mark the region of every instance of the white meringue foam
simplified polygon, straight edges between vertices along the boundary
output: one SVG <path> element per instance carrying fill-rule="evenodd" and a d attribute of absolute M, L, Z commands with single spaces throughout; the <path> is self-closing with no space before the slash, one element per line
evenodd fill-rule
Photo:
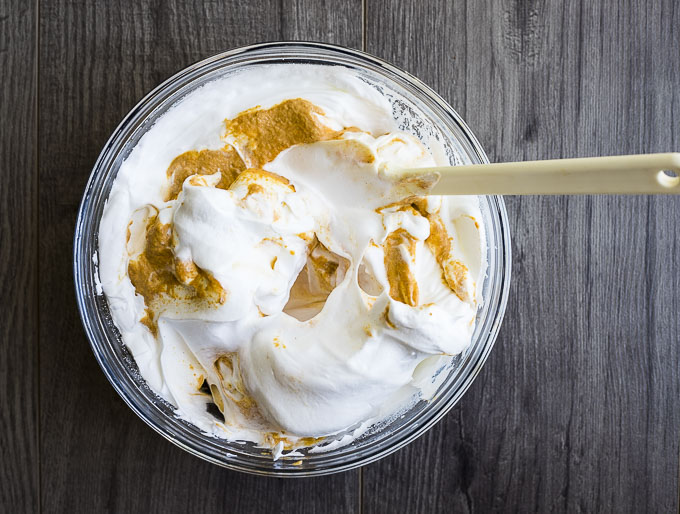
<path fill-rule="evenodd" d="M 446 357 L 461 353 L 470 343 L 486 265 L 484 227 L 477 197 L 428 197 L 427 212 L 438 212 L 451 240 L 450 258 L 466 266 L 465 295 L 455 295 L 442 278 L 442 269 L 425 241 L 431 233 L 429 220 L 416 212 L 384 207 L 409 195 L 399 180 L 398 168 L 441 165 L 416 138 L 397 130 L 389 101 L 369 85 L 338 67 L 279 64 L 253 67 L 198 88 L 173 106 L 141 139 L 121 167 L 104 210 L 99 231 L 99 275 L 114 321 L 150 387 L 177 408 L 177 413 L 207 433 L 232 440 L 243 440 L 283 450 L 279 440 L 273 445 L 270 434 L 285 434 L 289 441 L 340 434 L 334 446 L 352 442 L 346 431 L 358 426 L 362 431 L 418 395 Z M 292 97 L 306 99 L 324 110 L 323 123 L 334 130 L 357 126 L 360 131 L 346 132 L 338 139 L 292 146 L 263 168 L 290 181 L 290 186 L 265 174 L 243 172 L 228 190 L 214 188 L 220 175 L 203 177 L 201 184 L 186 180 L 177 200 L 163 201 L 168 166 L 176 156 L 188 150 L 217 149 L 224 146 L 224 120 L 256 106 L 267 108 Z M 171 304 L 160 316 L 156 336 L 141 322 L 146 306 L 127 275 L 129 221 L 152 211 L 175 228 L 175 255 L 212 274 L 227 292 L 226 301 L 216 308 L 203 309 Z M 415 240 L 415 255 L 403 255 L 418 285 L 420 300 L 415 307 L 391 298 L 383 245 L 389 234 L 401 228 Z M 305 276 L 309 244 L 314 237 L 325 247 L 324 256 L 340 262 L 331 293 L 322 294 L 312 275 Z M 223 401 L 224 422 L 206 410 L 213 397 L 199 390 L 205 379 Z M 250 415 L 239 401 L 247 397 L 257 406 L 257 415 Z M 297 284 L 314 298 L 297 298 Z"/>

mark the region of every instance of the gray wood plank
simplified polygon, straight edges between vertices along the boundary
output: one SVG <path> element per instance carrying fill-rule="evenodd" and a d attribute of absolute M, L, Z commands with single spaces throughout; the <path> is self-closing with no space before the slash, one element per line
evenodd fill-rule
<path fill-rule="evenodd" d="M 312 38 L 353 46 L 361 45 L 361 17 L 360 0 L 344 4 L 306 0 L 227 2 L 83 1 L 43 0 L 40 15 L 40 84 L 41 162 L 40 219 L 41 239 L 40 288 L 43 307 L 40 320 L 41 340 L 41 410 L 42 497 L 45 510 L 63 512 L 232 512 L 296 511 L 301 512 L 356 512 L 359 507 L 359 472 L 305 481 L 288 481 L 252 477 L 220 469 L 191 456 L 162 439 L 133 414 L 116 395 L 93 358 L 76 312 L 71 273 L 71 242 L 78 203 L 91 167 L 111 131 L 138 99 L 159 82 L 186 65 L 217 52 L 263 40 Z"/>
<path fill-rule="evenodd" d="M 27 3 L 17 0 L 0 0 L 0 127 L 0 175 L 2 182 L 0 189 L 0 284 L 4 285 L 0 311 L 0 510 L 7 512 L 36 512 L 39 507 L 38 402 L 38 359 L 37 206 L 36 73 L 36 10 L 33 2 Z"/>
<path fill-rule="evenodd" d="M 678 442 L 680 434 L 680 349 L 680 275 L 675 264 L 680 246 L 680 197 L 590 197 L 506 197 L 514 243 L 513 286 L 503 329 L 489 362 L 461 403 L 431 432 L 397 454 L 363 470 L 364 512 L 678 512 Z M 671 0 L 528 2 L 513 0 L 442 2 L 432 0 L 371 0 L 368 4 L 367 50 L 406 68 L 433 86 L 464 116 L 494 161 L 680 150 L 680 6 Z"/>

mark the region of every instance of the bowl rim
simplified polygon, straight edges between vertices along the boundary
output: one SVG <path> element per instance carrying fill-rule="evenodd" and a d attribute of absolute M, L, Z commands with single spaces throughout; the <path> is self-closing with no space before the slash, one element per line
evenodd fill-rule
<path fill-rule="evenodd" d="M 101 351 L 96 345 L 97 335 L 92 324 L 88 322 L 88 303 L 95 303 L 93 299 L 87 297 L 80 268 L 85 257 L 79 253 L 84 233 L 88 203 L 103 164 L 110 155 L 117 141 L 126 128 L 157 95 L 186 76 L 217 62 L 255 52 L 270 50 L 310 50 L 330 52 L 329 59 L 341 55 L 369 63 L 403 79 L 433 102 L 459 126 L 471 148 L 483 164 L 489 160 L 476 137 L 458 113 L 436 92 L 418 78 L 386 61 L 365 52 L 331 44 L 307 41 L 277 41 L 249 45 L 214 54 L 180 70 L 151 90 L 129 111 L 113 131 L 105 144 L 92 169 L 79 206 L 73 243 L 74 259 L 73 271 L 79 314 L 91 348 L 99 365 L 109 381 L 122 399 L 146 424 L 169 441 L 193 455 L 223 467 L 251 474 L 284 477 L 320 476 L 350 470 L 376 461 L 402 448 L 423 434 L 444 417 L 461 398 L 478 375 L 494 346 L 504 315 L 509 294 L 511 274 L 511 237 L 505 205 L 501 196 L 488 196 L 490 206 L 495 209 L 499 222 L 499 244 L 503 259 L 503 266 L 498 268 L 500 288 L 497 295 L 498 306 L 493 317 L 486 341 L 472 369 L 468 372 L 459 388 L 426 420 L 414 429 L 407 430 L 401 437 L 376 451 L 354 458 L 345 459 L 343 464 L 317 469 L 294 468 L 266 469 L 246 466 L 228 459 L 221 460 L 196 448 L 180 439 L 177 433 L 170 433 L 166 427 L 159 426 L 138 404 L 117 379 Z M 151 109 L 139 123 L 153 114 Z"/>

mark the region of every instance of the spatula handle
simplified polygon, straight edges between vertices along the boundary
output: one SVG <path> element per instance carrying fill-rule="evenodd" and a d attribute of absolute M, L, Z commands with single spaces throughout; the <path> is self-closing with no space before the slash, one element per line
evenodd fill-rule
<path fill-rule="evenodd" d="M 424 168 L 412 172 L 439 175 L 439 180 L 429 193 L 437 195 L 470 195 L 493 194 L 516 195 L 595 194 L 680 194 L 680 152 L 651 154 L 551 160 Z"/>

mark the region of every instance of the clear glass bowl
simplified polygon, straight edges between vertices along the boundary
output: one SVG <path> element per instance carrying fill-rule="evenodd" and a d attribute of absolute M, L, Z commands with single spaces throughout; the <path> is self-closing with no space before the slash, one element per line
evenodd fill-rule
<path fill-rule="evenodd" d="M 299 457 L 273 460 L 270 453 L 249 443 L 234 443 L 207 435 L 191 424 L 177 417 L 172 406 L 153 392 L 142 377 L 131 354 L 124 345 L 112 320 L 105 297 L 97 292 L 96 264 L 99 224 L 105 203 L 120 166 L 142 136 L 164 112 L 184 96 L 205 83 L 245 67 L 286 62 L 333 65 L 346 67 L 382 92 L 392 102 L 394 115 L 401 128 L 417 136 L 428 146 L 433 138 L 439 140 L 451 164 L 489 162 L 487 157 L 474 135 L 455 111 L 438 95 L 418 79 L 377 58 L 358 51 L 324 44 L 292 42 L 261 44 L 237 49 L 208 58 L 181 71 L 160 85 L 139 102 L 114 131 L 97 160 L 87 185 L 79 211 L 74 239 L 74 271 L 78 305 L 84 326 L 96 358 L 114 388 L 135 413 L 160 434 L 181 448 L 210 462 L 236 470 L 258 474 L 282 476 L 307 476 L 327 474 L 348 470 L 377 460 L 399 449 L 427 431 L 451 409 L 466 391 L 488 357 L 500 327 L 508 297 L 511 258 L 510 237 L 504 202 L 500 196 L 479 197 L 486 229 L 488 270 L 482 291 L 484 300 L 477 313 L 477 324 L 470 347 L 441 372 L 447 375 L 430 401 L 420 400 L 400 415 L 377 425 L 350 444 L 327 452 L 306 454 L 301 463 Z"/>

